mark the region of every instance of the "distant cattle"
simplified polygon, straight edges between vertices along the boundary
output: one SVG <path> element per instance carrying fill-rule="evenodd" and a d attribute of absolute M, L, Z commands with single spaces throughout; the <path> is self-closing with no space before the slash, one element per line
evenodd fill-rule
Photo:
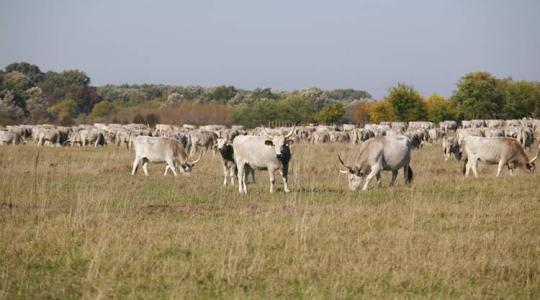
<path fill-rule="evenodd" d="M 7 145 L 11 144 L 12 145 L 16 145 L 22 142 L 22 138 L 20 134 L 16 132 L 4 131 L 0 130 L 0 145 Z"/>

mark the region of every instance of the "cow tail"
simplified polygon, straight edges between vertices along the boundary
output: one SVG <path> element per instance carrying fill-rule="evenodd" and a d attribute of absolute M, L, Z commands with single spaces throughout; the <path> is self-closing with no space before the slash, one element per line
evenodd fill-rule
<path fill-rule="evenodd" d="M 468 158 L 465 158 L 462 170 L 462 173 L 465 174 L 466 172 L 466 168 L 468 160 Z"/>
<path fill-rule="evenodd" d="M 409 166 L 408 165 L 405 169 L 405 180 L 406 184 L 410 185 L 412 183 L 414 175 L 413 176 L 413 171 L 411 167 Z"/>

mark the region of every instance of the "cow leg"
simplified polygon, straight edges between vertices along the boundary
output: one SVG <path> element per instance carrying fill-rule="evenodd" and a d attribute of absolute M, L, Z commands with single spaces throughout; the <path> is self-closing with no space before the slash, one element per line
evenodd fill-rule
<path fill-rule="evenodd" d="M 381 175 L 380 173 L 376 175 L 377 187 L 377 188 L 381 188 L 382 186 Z"/>
<path fill-rule="evenodd" d="M 471 162 L 471 166 L 475 177 L 478 177 L 477 168 L 478 163 L 478 159 L 475 157 Z"/>
<path fill-rule="evenodd" d="M 236 174 L 235 170 L 235 166 L 231 166 L 233 167 L 229 167 L 229 174 L 228 176 L 230 177 L 230 181 L 231 185 L 234 185 L 234 179 L 236 175 L 235 172 Z"/>
<path fill-rule="evenodd" d="M 167 160 L 166 163 L 167 165 L 166 170 L 164 176 L 166 175 L 167 171 L 169 168 L 172 171 L 174 176 L 177 176 L 177 174 L 175 170 L 175 165 L 173 161 L 171 160 Z M 167 168 L 168 166 L 168 169 Z"/>
<path fill-rule="evenodd" d="M 374 177 L 380 172 L 380 168 L 379 167 L 375 167 L 369 174 L 366 178 L 365 181 L 362 191 L 367 191 L 368 189 L 369 183 L 373 177 Z"/>
<path fill-rule="evenodd" d="M 500 160 L 498 166 L 497 170 L 497 174 L 496 177 L 499 177 L 501 174 L 505 166 L 508 164 L 507 161 L 506 162 L 504 158 Z"/>
<path fill-rule="evenodd" d="M 393 186 L 394 185 L 398 174 L 398 170 L 392 170 L 392 173 L 390 182 L 390 186 Z M 408 172 L 407 171 L 404 167 L 404 172 Z"/>
<path fill-rule="evenodd" d="M 149 175 L 148 170 L 148 162 L 149 162 L 147 158 L 143 158 L 142 161 L 143 159 L 143 169 L 145 176 L 148 176 Z"/>
<path fill-rule="evenodd" d="M 270 183 L 270 193 L 273 193 L 274 183 L 275 183 L 274 170 L 270 168 L 268 168 L 268 172 Z"/>
<path fill-rule="evenodd" d="M 226 164 L 223 164 L 223 168 L 224 180 L 223 185 L 226 186 L 227 186 L 227 178 L 229 177 L 230 173 L 228 168 Z M 231 175 L 231 179 L 232 181 L 232 177 Z"/>
<path fill-rule="evenodd" d="M 286 193 L 290 192 L 289 188 L 288 187 L 288 174 L 287 174 L 284 172 L 280 170 L 279 171 L 279 172 L 282 177 L 284 186 L 284 190 Z"/>
<path fill-rule="evenodd" d="M 132 172 L 132 173 L 130 174 L 135 175 L 137 170 L 140 159 L 139 157 L 135 157 L 135 159 L 133 163 Z"/>
<path fill-rule="evenodd" d="M 246 193 L 247 195 L 247 188 L 245 184 L 245 178 L 244 174 L 245 170 L 245 164 L 242 162 L 237 162 L 238 172 L 238 179 L 239 189 L 239 193 Z"/>

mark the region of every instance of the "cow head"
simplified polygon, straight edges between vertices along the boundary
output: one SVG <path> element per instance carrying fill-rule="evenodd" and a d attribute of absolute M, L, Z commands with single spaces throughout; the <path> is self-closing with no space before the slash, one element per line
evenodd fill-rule
<path fill-rule="evenodd" d="M 342 167 L 346 168 L 348 170 L 345 170 L 338 168 L 339 173 L 347 174 L 348 178 L 349 188 L 353 191 L 357 190 L 357 189 L 362 183 L 364 179 L 368 174 L 368 172 L 364 172 L 364 171 L 358 168 L 355 168 L 345 165 L 343 161 L 339 155 L 338 154 L 338 159 Z"/>
<path fill-rule="evenodd" d="M 228 143 L 226 139 L 222 138 L 219 138 L 217 139 L 215 144 L 217 149 L 220 151 L 227 145 L 228 145 Z"/>
<path fill-rule="evenodd" d="M 286 149 L 284 149 L 294 142 L 289 138 L 293 135 L 295 129 L 295 125 L 290 132 L 288 134 L 284 135 L 279 135 L 273 136 L 269 134 L 267 130 L 263 127 L 264 132 L 267 139 L 266 141 L 265 139 L 265 145 L 269 146 L 274 147 L 275 154 L 276 158 L 281 159 L 284 153 L 286 153 Z"/>
<path fill-rule="evenodd" d="M 449 159 L 452 152 L 457 160 L 461 160 L 462 157 L 460 147 L 457 141 L 453 138 L 449 139 L 445 137 L 442 142 L 443 148 L 443 153 L 446 161 Z"/>
<path fill-rule="evenodd" d="M 180 165 L 181 169 L 182 170 L 184 174 L 186 174 L 190 173 L 193 169 L 194 165 L 198 163 L 201 159 L 202 158 L 203 152 L 201 151 L 197 159 L 193 161 L 190 162 L 188 161 L 182 163 L 181 161 Z"/>
<path fill-rule="evenodd" d="M 535 163 L 536 159 L 540 156 L 540 144 L 539 146 L 539 150 L 536 156 L 529 161 L 526 165 L 526 167 L 530 172 L 534 172 L 535 170 Z"/>

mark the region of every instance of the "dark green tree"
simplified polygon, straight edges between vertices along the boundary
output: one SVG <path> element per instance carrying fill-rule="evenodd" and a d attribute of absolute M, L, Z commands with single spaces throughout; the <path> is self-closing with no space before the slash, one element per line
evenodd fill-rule
<path fill-rule="evenodd" d="M 337 103 L 332 103 L 325 106 L 315 115 L 315 118 L 318 122 L 326 124 L 336 123 L 338 121 L 342 118 L 346 111 L 345 110 L 342 103 L 336 102 Z"/>
<path fill-rule="evenodd" d="M 517 81 L 513 82 L 509 82 L 504 91 L 504 116 L 509 119 L 528 117 L 532 117 L 536 112 L 540 110 L 540 90 L 536 83 L 524 81 Z"/>
<path fill-rule="evenodd" d="M 426 106 L 420 93 L 411 86 L 403 83 L 400 83 L 391 89 L 386 99 L 392 107 L 395 117 L 400 121 L 406 121 L 404 122 L 412 121 L 427 120 L 427 115 Z"/>
<path fill-rule="evenodd" d="M 457 110 L 457 117 L 460 119 L 494 119 L 503 117 L 504 95 L 502 82 L 487 72 L 472 72 L 464 75 L 457 84 L 457 89 L 451 99 L 455 102 Z"/>

